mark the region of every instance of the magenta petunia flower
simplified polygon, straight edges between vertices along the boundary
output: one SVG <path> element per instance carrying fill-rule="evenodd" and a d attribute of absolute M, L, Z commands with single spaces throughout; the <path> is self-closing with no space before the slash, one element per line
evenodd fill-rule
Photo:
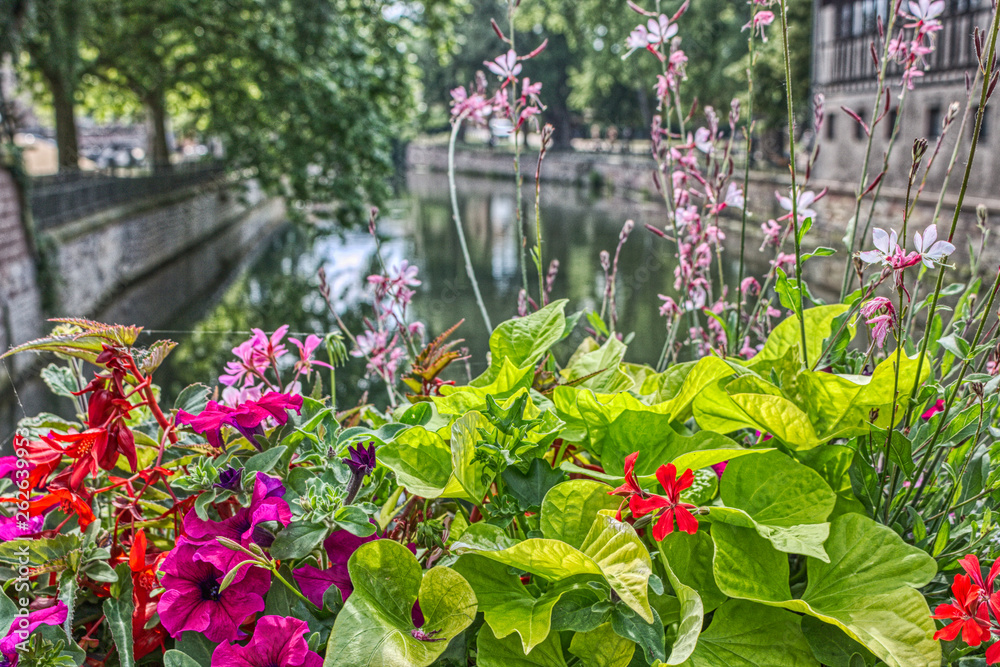
<path fill-rule="evenodd" d="M 42 609 L 31 611 L 26 616 L 16 616 L 6 636 L 0 639 L 0 664 L 4 667 L 17 667 L 19 660 L 17 646 L 26 639 L 41 625 L 60 625 L 67 619 L 68 609 L 64 602 L 58 601 L 55 605 Z"/>
<path fill-rule="evenodd" d="M 275 521 L 284 526 L 291 522 L 292 515 L 288 504 L 283 498 L 285 489 L 280 479 L 258 472 L 255 480 L 253 493 L 249 506 L 238 510 L 233 516 L 221 521 L 202 520 L 192 508 L 184 517 L 183 528 L 189 542 L 198 546 L 197 559 L 211 563 L 224 572 L 228 572 L 233 566 L 244 559 L 242 554 L 218 543 L 216 537 L 224 537 L 247 547 L 253 542 L 265 548 L 271 545 L 273 537 L 258 524 L 268 521 Z"/>
<path fill-rule="evenodd" d="M 305 596 L 318 607 L 322 607 L 324 595 L 331 585 L 335 585 L 340 589 L 342 599 L 346 600 L 353 591 L 351 580 L 348 571 L 347 564 L 351 556 L 361 545 L 381 538 L 374 534 L 363 538 L 344 530 L 338 530 L 330 535 L 324 542 L 331 566 L 324 570 L 308 565 L 293 570 L 293 577 Z"/>
<path fill-rule="evenodd" d="M 264 596 L 270 585 L 269 573 L 257 567 L 247 567 L 241 581 L 220 592 L 220 586 L 225 576 L 224 572 L 211 563 L 195 558 L 196 553 L 204 547 L 182 541 L 163 561 L 161 582 L 165 590 L 157 606 L 157 611 L 164 627 L 172 637 L 178 637 L 183 631 L 199 632 L 212 642 L 234 640 L 239 634 L 239 627 L 250 615 L 265 610 Z"/>
<path fill-rule="evenodd" d="M 260 444 L 255 437 L 263 434 L 263 423 L 268 419 L 273 419 L 279 426 L 288 422 L 288 410 L 294 410 L 300 414 L 303 400 L 302 396 L 270 392 L 255 401 L 248 400 L 234 408 L 219 404 L 215 401 L 209 401 L 205 409 L 196 416 L 181 410 L 177 412 L 176 423 L 190 425 L 196 432 L 204 434 L 214 447 L 223 447 L 221 431 L 223 426 L 229 426 L 236 429 L 255 446 L 260 450 Z"/>
<path fill-rule="evenodd" d="M 310 650 L 304 636 L 310 630 L 306 622 L 295 618 L 276 616 L 264 616 L 258 620 L 253 636 L 245 646 L 224 642 L 217 646 L 212 656 L 211 667 L 321 667 L 324 661 L 317 653 Z"/>

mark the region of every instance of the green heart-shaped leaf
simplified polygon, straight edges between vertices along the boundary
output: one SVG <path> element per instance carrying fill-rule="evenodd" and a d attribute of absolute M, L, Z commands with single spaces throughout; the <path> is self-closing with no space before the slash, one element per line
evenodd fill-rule
<path fill-rule="evenodd" d="M 477 604 L 476 596 L 466 580 L 451 568 L 439 566 L 425 572 L 408 548 L 390 540 L 378 540 L 361 546 L 351 557 L 348 568 L 354 590 L 339 614 L 328 642 L 324 666 L 329 667 L 369 667 L 377 665 L 411 665 L 415 667 L 427 667 L 445 651 L 449 642 L 470 625 L 476 614 Z M 425 621 L 418 633 L 413 623 L 411 613 L 418 598 Z"/>

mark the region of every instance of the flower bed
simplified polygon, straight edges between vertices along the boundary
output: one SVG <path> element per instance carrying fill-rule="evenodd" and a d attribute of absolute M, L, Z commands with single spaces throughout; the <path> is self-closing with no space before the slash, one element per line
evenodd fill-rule
<path fill-rule="evenodd" d="M 559 262 L 543 271 L 543 227 L 537 217 L 532 257 L 523 256 L 519 316 L 494 327 L 478 299 L 490 336 L 486 371 L 460 382 L 463 351 L 452 327 L 431 341 L 407 312 L 419 282 L 415 265 L 387 266 L 380 255 L 375 210 L 369 225 L 382 270 L 368 279 L 374 300 L 364 331 L 354 336 L 338 318 L 339 332 L 300 340 L 261 331 L 237 347 L 216 388 L 193 384 L 166 406 L 152 378 L 174 343 L 136 347 L 139 328 L 60 319 L 52 335 L 14 349 L 57 355 L 41 375 L 53 392 L 75 402 L 75 420 L 45 413 L 22 420 L 12 456 L 0 460 L 0 564 L 6 583 L 0 596 L 0 651 L 5 665 L 332 666 L 626 667 L 630 665 L 903 667 L 1000 663 L 1000 592 L 995 592 L 996 557 L 998 333 L 994 312 L 1000 277 L 985 291 L 977 274 L 945 287 L 961 198 L 947 240 L 937 238 L 937 218 L 908 244 L 909 205 L 898 232 L 874 229 L 872 250 L 854 247 L 859 215 L 850 223 L 842 303 L 820 303 L 801 279 L 802 265 L 835 251 L 801 252 L 821 194 L 805 190 L 815 148 L 777 201 L 787 213 L 761 225 L 775 258 L 763 281 L 744 275 L 743 246 L 734 302 L 722 282 L 720 213 L 740 209 L 743 241 L 749 214 L 741 186 L 731 180 L 741 105 L 733 103 L 725 133 L 714 110 L 704 109 L 705 126 L 686 134 L 680 94 L 685 59 L 676 36 L 684 5 L 672 17 L 632 7 L 645 16 L 626 46 L 653 53 L 662 65 L 652 146 L 669 223 L 648 228 L 673 249 L 675 293 L 662 296 L 664 351 L 655 367 L 626 362 L 628 340 L 615 321 L 620 251 L 636 227 L 627 220 L 614 252 L 601 252 L 601 309 L 576 312 L 553 297 Z M 518 76 L 544 44 L 522 57 L 496 23 L 495 32 L 510 48 L 487 66 L 501 84 L 489 95 L 485 77 L 455 94 L 452 152 L 460 124 L 505 117 L 514 136 L 539 118 L 541 86 Z M 900 64 L 903 95 L 918 77 L 944 3 L 919 0 L 890 15 L 876 107 L 889 98 L 888 58 Z M 335 401 L 336 371 L 354 356 L 365 361 L 370 385 L 386 391 L 385 401 L 355 394 L 349 407 Z M 975 134 L 991 91 L 999 18 L 975 39 L 982 61 Z M 750 4 L 750 72 L 756 40 L 777 18 L 758 1 Z M 858 186 L 858 212 L 886 172 L 869 181 L 866 168 Z M 908 186 L 914 187 L 929 145 L 916 142 Z M 318 289 L 336 318 L 333 298 L 321 270 Z M 528 296 L 530 263 L 537 271 L 537 300 Z M 540 170 L 552 130 L 541 128 Z M 945 133 L 957 118 L 958 106 L 945 117 Z M 970 85 L 964 128 L 977 89 Z M 752 113 L 743 131 L 751 147 Z M 962 190 L 976 155 L 973 142 Z M 457 235 L 466 246 L 456 203 Z"/>

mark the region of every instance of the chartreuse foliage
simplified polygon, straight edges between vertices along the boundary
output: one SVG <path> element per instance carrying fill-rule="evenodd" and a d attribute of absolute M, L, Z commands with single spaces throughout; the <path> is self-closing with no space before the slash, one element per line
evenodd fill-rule
<path fill-rule="evenodd" d="M 442 630 L 440 639 L 452 640 L 479 614 L 483 626 L 462 640 L 480 665 L 566 665 L 569 660 L 598 667 L 635 664 L 706 666 L 817 665 L 845 642 L 893 667 L 936 664 L 941 658 L 927 604 L 919 591 L 937 572 L 933 559 L 869 517 L 853 494 L 848 474 L 855 450 L 837 443 L 869 433 L 884 434 L 892 419 L 894 367 L 885 361 L 866 377 L 801 369 L 798 360 L 799 330 L 794 318 L 781 324 L 751 364 L 709 357 L 658 373 L 625 365 L 620 342 L 582 343 L 560 374 L 567 382 L 544 394 L 535 389 L 536 369 L 569 328 L 560 302 L 497 328 L 490 341 L 493 364 L 468 386 L 445 387 L 422 417 L 379 443 L 378 458 L 408 494 L 434 500 L 454 517 L 443 564 L 422 574 L 411 552 L 387 539 L 362 547 L 350 561 L 356 589 L 331 632 L 326 664 L 426 664 L 444 651 L 446 642 L 415 640 L 409 609 L 418 596 L 428 630 Z M 696 471 L 696 483 L 680 497 L 696 506 L 699 525 L 694 535 L 675 530 L 657 543 L 629 511 L 628 501 L 609 492 L 625 483 L 626 457 L 637 452 L 633 474 L 647 494 L 663 492 L 654 473 L 665 464 Z M 818 359 L 844 307 L 832 306 L 805 311 L 810 356 Z M 925 380 L 929 370 L 904 357 L 898 380 L 903 388 Z M 478 522 L 453 500 L 476 506 L 485 520 Z M 569 446 L 576 454 L 560 460 L 554 456 Z M 727 464 L 721 477 L 711 466 Z"/>
<path fill-rule="evenodd" d="M 441 565 L 424 572 L 417 560 L 407 548 L 389 540 L 379 540 L 363 546 L 352 556 L 348 566 L 354 591 L 337 617 L 327 648 L 325 665 L 413 665 L 417 667 L 428 667 L 446 649 L 447 643 L 459 635 L 473 621 L 477 604 L 476 596 L 468 582 L 453 569 Z M 420 630 L 442 641 L 424 641 L 414 638 L 413 606 L 419 601 L 424 620 Z"/>
<path fill-rule="evenodd" d="M 177 474 L 176 493 L 190 491 L 190 516 L 213 521 L 222 506 L 250 503 L 250 485 L 220 486 L 222 469 L 280 478 L 290 521 L 262 521 L 252 533 L 275 538 L 238 546 L 248 569 L 263 568 L 270 578 L 263 615 L 303 619 L 309 628 L 302 639 L 332 667 L 529 666 L 848 667 L 880 661 L 889 667 L 937 667 L 942 656 L 923 591 L 937 574 L 933 540 L 883 526 L 883 513 L 870 512 L 879 486 L 857 461 L 867 447 L 884 451 L 893 413 L 895 370 L 885 361 L 866 377 L 801 368 L 797 321 L 782 322 L 753 363 L 708 357 L 660 372 L 624 363 L 622 342 L 585 340 L 561 369 L 553 360 L 575 324 L 559 302 L 497 328 L 491 337 L 492 363 L 480 378 L 383 415 L 368 407 L 350 428 L 342 428 L 332 407 L 317 399 L 305 399 L 288 424 L 259 435 L 260 452 L 237 435 L 216 458 L 205 457 L 185 431 L 179 451 L 168 449 L 161 464 Z M 134 645 L 129 618 L 144 605 L 133 605 L 132 568 L 99 544 L 100 519 L 85 532 L 0 544 L 0 568 L 11 575 L 25 559 L 39 574 L 55 574 L 66 607 L 106 618 L 108 637 L 122 650 Z M 165 665 L 210 667 L 217 646 L 201 633 L 185 631 L 163 656 Z M 805 311 L 810 357 L 819 358 L 844 313 L 842 306 Z M 927 426 L 888 442 L 888 456 L 903 468 Z M 95 339 L 124 333 L 80 330 L 55 342 L 91 354 Z M 903 356 L 898 379 L 902 394 L 930 372 Z M 99 608 L 85 601 L 76 581 L 103 582 L 111 591 Z M 979 425 L 971 415 L 944 432 L 957 446 Z M 142 506 L 163 515 L 169 493 L 149 490 Z M 182 395 L 184 410 L 206 410 L 204 387 Z M 173 529 L 170 518 L 142 521 L 145 530 Z M 351 583 L 307 591 L 305 581 L 346 581 Z M 42 631 L 65 639 L 64 627 Z M 0 623 L 11 614 L 0 604 Z M 855 490 L 876 489 L 862 498 Z"/>

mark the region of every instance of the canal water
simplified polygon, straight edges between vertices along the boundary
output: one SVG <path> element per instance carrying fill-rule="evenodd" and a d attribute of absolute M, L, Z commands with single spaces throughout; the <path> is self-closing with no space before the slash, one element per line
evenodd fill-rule
<path fill-rule="evenodd" d="M 147 327 L 140 344 L 167 337 L 180 343 L 154 378 L 163 389 L 167 406 L 182 388 L 197 381 L 213 386 L 226 362 L 232 358 L 231 349 L 247 338 L 252 327 L 270 332 L 287 323 L 291 335 L 330 332 L 337 327 L 318 291 L 318 271 L 323 266 L 331 284 L 333 301 L 349 328 L 360 332 L 363 318 L 372 314 L 366 276 L 379 271 L 374 242 L 366 230 L 325 230 L 290 224 L 270 238 L 263 240 L 254 258 L 234 270 L 228 281 L 198 296 L 182 314 L 165 321 L 136 322 Z M 602 307 L 603 275 L 598 256 L 604 249 L 613 255 L 623 223 L 632 218 L 637 226 L 621 251 L 617 293 L 618 331 L 636 334 L 629 346 L 628 361 L 654 364 L 664 343 L 665 322 L 658 312 L 658 294 L 673 294 L 673 260 L 671 243 L 645 230 L 643 224 L 665 225 L 663 206 L 637 199 L 599 196 L 585 189 L 544 184 L 540 207 L 545 265 L 553 258 L 561 262 L 552 298 L 569 298 L 569 312 Z M 405 260 L 419 268 L 420 284 L 413 299 L 410 316 L 425 323 L 431 337 L 465 319 L 455 335 L 470 352 L 469 364 L 452 368 L 453 378 L 460 381 L 485 369 L 488 334 L 475 302 L 452 221 L 446 178 L 441 174 L 409 173 L 402 194 L 382 210 L 378 224 L 384 261 L 391 267 Z M 509 181 L 459 177 L 459 204 L 475 271 L 494 325 L 516 314 L 521 282 L 514 187 Z M 372 389 L 370 399 L 380 401 L 385 392 L 364 382 L 364 361 L 353 358 L 347 367 L 338 371 L 338 406 L 356 405 L 365 389 Z M 757 276 L 766 272 L 768 258 L 755 251 L 760 242 L 754 235 L 748 244 L 748 269 Z M 738 253 L 730 252 L 723 256 L 722 269 L 731 288 L 736 281 Z M 530 236 L 534 235 L 533 185 L 525 189 Z M 176 280 L 165 278 L 160 294 L 175 298 Z M 562 351 L 567 355 L 585 334 L 582 325 Z M 44 409 L 62 413 L 73 409 L 68 402 L 45 405 Z M 0 443 L 10 439 L 11 423 L 0 426 Z M 738 249 L 738 230 L 730 229 L 729 249 Z M 532 295 L 537 295 L 536 278 L 531 267 Z M 17 407 L 8 405 L 8 413 L 17 413 Z"/>

